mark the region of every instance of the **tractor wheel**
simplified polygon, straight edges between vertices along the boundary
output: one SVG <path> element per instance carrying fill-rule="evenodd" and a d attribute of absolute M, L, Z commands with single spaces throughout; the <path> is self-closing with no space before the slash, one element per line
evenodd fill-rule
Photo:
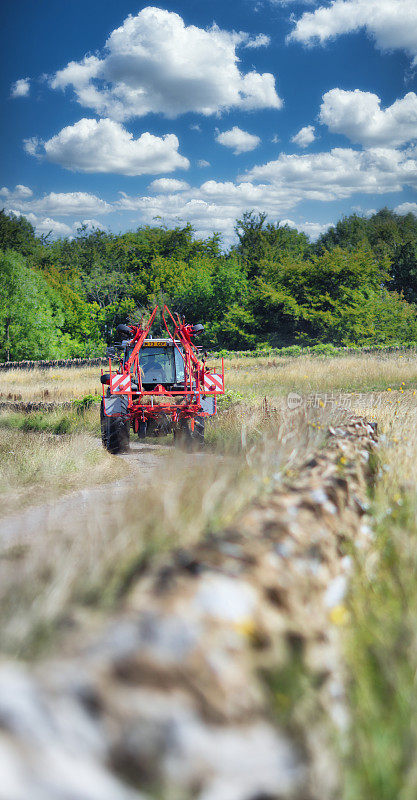
<path fill-rule="evenodd" d="M 107 417 L 106 445 L 107 451 L 113 454 L 117 454 L 123 452 L 127 452 L 129 448 L 130 425 L 129 422 L 120 417 Z"/>
<path fill-rule="evenodd" d="M 107 418 L 104 413 L 104 405 L 103 400 L 101 400 L 100 411 L 101 438 L 103 446 L 107 447 Z"/>
<path fill-rule="evenodd" d="M 146 421 L 141 420 L 138 424 L 138 429 L 137 434 L 139 439 L 143 439 L 146 437 L 147 433 L 147 425 Z"/>
<path fill-rule="evenodd" d="M 194 431 L 191 427 L 190 421 L 186 419 L 180 420 L 178 426 L 174 432 L 174 441 L 177 446 L 183 449 L 190 451 L 196 449 L 204 443 L 204 432 L 205 422 L 204 418 L 197 417 L 194 421 Z"/>
<path fill-rule="evenodd" d="M 121 416 L 110 417 L 105 415 L 102 400 L 101 411 L 101 432 L 103 445 L 111 454 L 116 454 L 129 451 L 130 423 L 128 418 Z M 127 409 L 127 399 L 123 398 Z"/>
<path fill-rule="evenodd" d="M 196 417 L 194 423 L 194 430 L 192 433 L 192 437 L 194 441 L 198 444 L 202 445 L 204 443 L 205 425 L 205 417 Z"/>

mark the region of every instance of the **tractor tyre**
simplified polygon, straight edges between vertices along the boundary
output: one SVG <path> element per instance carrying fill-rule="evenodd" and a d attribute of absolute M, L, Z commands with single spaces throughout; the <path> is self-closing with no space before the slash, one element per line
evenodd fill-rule
<path fill-rule="evenodd" d="M 100 409 L 100 416 L 101 434 L 101 438 L 103 447 L 107 447 L 107 418 L 104 413 L 104 405 L 103 400 L 101 400 Z"/>
<path fill-rule="evenodd" d="M 192 441 L 191 432 L 188 420 L 180 420 L 178 424 L 174 429 L 174 442 L 175 446 L 181 449 L 186 450 L 190 450 Z"/>
<path fill-rule="evenodd" d="M 174 432 L 174 441 L 177 446 L 190 452 L 197 449 L 204 444 L 204 434 L 205 422 L 204 418 L 197 417 L 194 421 L 194 430 L 191 429 L 190 421 L 186 419 L 184 420 L 180 420 L 178 426 Z"/>
<path fill-rule="evenodd" d="M 195 417 L 194 431 L 192 433 L 192 438 L 195 443 L 200 445 L 204 445 L 205 423 L 205 417 Z"/>
<path fill-rule="evenodd" d="M 137 434 L 139 439 L 143 439 L 146 438 L 147 432 L 147 425 L 146 421 L 141 420 L 138 424 L 138 429 Z"/>
<path fill-rule="evenodd" d="M 129 451 L 130 425 L 130 419 L 123 415 L 111 417 L 104 414 L 103 402 L 102 400 L 101 415 L 101 421 L 102 441 L 108 452 L 114 454 L 125 452 Z M 127 410 L 128 400 L 122 397 L 124 409 Z"/>

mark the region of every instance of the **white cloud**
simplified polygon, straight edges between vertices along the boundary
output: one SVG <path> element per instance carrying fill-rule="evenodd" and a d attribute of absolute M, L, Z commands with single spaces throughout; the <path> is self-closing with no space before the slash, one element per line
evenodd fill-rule
<path fill-rule="evenodd" d="M 269 35 L 263 34 L 261 33 L 252 38 L 248 39 L 244 46 L 247 48 L 254 49 L 267 46 L 269 45 L 271 40 Z"/>
<path fill-rule="evenodd" d="M 184 181 L 170 178 L 160 178 L 152 181 L 148 188 L 155 192 L 176 192 L 183 191 L 190 188 L 188 183 Z"/>
<path fill-rule="evenodd" d="M 380 109 L 381 99 L 375 94 L 358 90 L 348 91 L 336 88 L 324 94 L 320 112 L 320 121 L 328 127 L 331 132 L 345 134 L 351 141 L 365 145 L 398 145 L 417 139 L 417 96 L 414 92 L 410 92 L 402 99 L 398 99 L 390 106 L 385 109 Z"/>
<path fill-rule="evenodd" d="M 334 224 L 330 222 L 324 223 L 304 221 L 305 222 L 295 222 L 290 219 L 285 219 L 280 221 L 280 227 L 287 225 L 292 228 L 295 228 L 299 231 L 303 232 L 313 240 L 315 240 L 322 234 L 328 230 L 328 229 Z"/>
<path fill-rule="evenodd" d="M 11 98 L 28 97 L 30 90 L 30 78 L 24 78 L 18 80 L 12 84 L 11 89 Z"/>
<path fill-rule="evenodd" d="M 219 231 L 228 237 L 232 236 L 236 218 L 249 208 L 255 208 L 266 211 L 275 217 L 281 215 L 288 204 L 285 196 L 277 192 L 274 187 L 262 185 L 256 186 L 250 183 L 237 184 L 230 182 L 205 181 L 200 187 L 194 187 L 177 194 L 162 194 L 147 197 L 123 195 L 117 204 L 121 211 L 138 211 L 143 221 L 152 224 L 155 217 L 159 217 L 168 225 L 173 225 L 188 221 L 192 223 L 200 234 L 208 234 L 214 230 Z"/>
<path fill-rule="evenodd" d="M 197 161 L 197 166 L 201 168 L 205 168 L 210 166 L 210 162 L 204 159 L 201 159 Z"/>
<path fill-rule="evenodd" d="M 65 223 L 54 219 L 50 217 L 43 217 L 31 212 L 24 213 L 20 210 L 14 209 L 10 209 L 7 211 L 17 217 L 24 216 L 32 224 L 35 229 L 35 233 L 39 236 L 43 235 L 48 236 L 53 239 L 67 237 L 71 239 L 77 235 L 79 228 L 85 226 L 87 234 L 95 229 L 106 230 L 108 229 L 99 221 L 95 219 L 85 219 L 81 221 L 75 221 L 71 226 Z"/>
<path fill-rule="evenodd" d="M 87 233 L 91 232 L 95 229 L 106 231 L 109 229 L 99 221 L 95 219 L 84 219 L 81 221 L 76 221 L 73 225 L 73 231 L 77 232 L 79 228 L 84 227 L 87 229 Z"/>
<path fill-rule="evenodd" d="M 230 181 L 223 182 L 207 181 L 198 188 L 190 188 L 179 195 L 167 194 L 147 197 L 123 195 L 118 202 L 119 208 L 127 212 L 139 212 L 142 221 L 149 224 L 155 224 L 155 218 L 161 219 L 168 227 L 190 221 L 200 235 L 208 235 L 215 230 L 223 234 L 227 243 L 232 241 L 235 222 L 244 211 L 252 208 L 267 212 L 271 220 L 281 220 L 282 225 L 287 224 L 302 230 L 314 239 L 328 228 L 330 223 L 303 222 L 297 223 L 282 217 L 289 208 L 297 203 L 294 198 L 288 200 L 287 190 L 281 191 L 270 185 L 257 185 L 247 182 L 238 185 Z"/>
<path fill-rule="evenodd" d="M 397 214 L 404 215 L 411 213 L 417 216 L 417 203 L 413 202 L 406 202 L 397 206 L 394 210 Z"/>
<path fill-rule="evenodd" d="M 31 189 L 24 185 L 19 184 L 15 186 L 14 190 L 10 190 L 6 187 L 2 187 L 0 190 L 0 195 L 13 199 L 19 199 L 31 197 L 33 193 Z"/>
<path fill-rule="evenodd" d="M 16 213 L 23 213 L 26 217 L 29 213 L 42 214 L 50 214 L 60 216 L 83 215 L 108 213 L 113 210 L 111 204 L 90 193 L 80 192 L 71 192 L 67 193 L 57 192 L 52 192 L 40 198 L 29 199 L 32 194 L 31 190 L 26 187 L 17 186 L 15 190 L 9 190 L 4 187 L 7 192 L 7 209 Z M 26 189 L 26 194 L 22 194 L 22 189 Z"/>
<path fill-rule="evenodd" d="M 345 198 L 359 192 L 381 194 L 389 192 L 399 191 L 406 185 L 417 188 L 417 167 L 416 152 L 413 148 L 403 152 L 388 148 L 375 148 L 361 152 L 348 148 L 335 148 L 329 152 L 300 155 L 280 154 L 278 159 L 263 165 L 256 166 L 241 177 L 242 181 L 268 182 L 286 196 L 289 204 L 304 199 L 325 201 Z"/>
<path fill-rule="evenodd" d="M 390 192 L 400 192 L 406 185 L 417 189 L 417 146 L 403 151 L 387 148 L 374 148 L 362 152 L 348 148 L 336 148 L 329 152 L 292 155 L 281 153 L 277 159 L 253 168 L 235 182 L 208 180 L 194 187 L 172 178 L 164 177 L 151 181 L 147 196 L 120 193 L 118 198 L 108 202 L 94 195 L 83 192 L 52 192 L 42 197 L 22 196 L 22 186 L 16 190 L 2 189 L 8 209 L 23 214 L 38 225 L 48 226 L 45 220 L 56 220 L 67 216 L 62 223 L 75 230 L 75 220 L 100 218 L 104 214 L 117 214 L 118 226 L 124 215 L 130 219 L 133 211 L 141 224 L 155 224 L 155 217 L 169 226 L 191 222 L 199 234 L 206 235 L 217 229 L 230 243 L 235 222 L 245 210 L 254 209 L 267 212 L 271 220 L 291 224 L 292 211 L 301 201 L 311 200 L 323 202 L 346 198 L 360 194 L 383 195 Z M 314 238 L 328 226 L 315 220 L 292 224 Z M 416 204 L 403 204 L 397 208 L 398 213 L 413 211 Z"/>
<path fill-rule="evenodd" d="M 196 123 L 194 123 L 190 125 L 190 129 L 197 132 L 201 133 L 202 131 L 200 124 Z"/>
<path fill-rule="evenodd" d="M 235 155 L 238 155 L 244 152 L 248 152 L 253 150 L 260 144 L 261 140 L 259 136 L 251 134 L 235 126 L 231 129 L 223 132 L 218 132 L 215 138 L 217 142 L 225 146 L 233 149 Z"/>
<path fill-rule="evenodd" d="M 300 129 L 298 133 L 291 138 L 291 142 L 295 143 L 301 148 L 305 148 L 315 140 L 315 128 L 311 124 Z"/>
<path fill-rule="evenodd" d="M 274 134 L 271 138 L 271 142 L 275 144 L 278 143 L 279 143 L 280 139 L 278 135 L 279 134 Z"/>
<path fill-rule="evenodd" d="M 189 167 L 189 160 L 178 153 L 179 142 L 175 134 L 167 134 L 161 138 L 145 132 L 136 140 L 120 123 L 107 119 L 98 120 L 90 119 L 82 119 L 71 126 L 67 126 L 49 140 L 39 145 L 34 152 L 33 139 L 29 140 L 26 150 L 32 155 L 44 154 L 47 160 L 74 171 L 105 173 L 109 172 L 126 175 L 154 174 L 160 172 L 171 172 L 178 168 L 185 169 Z"/>
<path fill-rule="evenodd" d="M 305 12 L 296 23 L 295 28 L 287 39 L 301 42 L 305 44 L 322 43 L 336 36 L 365 29 L 375 40 L 377 47 L 382 50 L 389 50 L 400 49 L 406 51 L 416 62 L 417 52 L 417 4 L 412 0 L 334 0 L 330 6 L 322 6 L 312 12 Z"/>
<path fill-rule="evenodd" d="M 57 215 L 66 216 L 84 214 L 107 213 L 112 210 L 112 205 L 92 194 L 83 192 L 58 193 L 52 192 L 40 199 L 32 201 L 28 204 L 35 212 L 49 212 Z"/>
<path fill-rule="evenodd" d="M 215 26 L 207 30 L 186 24 L 178 14 L 154 7 L 145 7 L 136 16 L 129 15 L 120 27 L 114 30 L 107 40 L 103 57 L 86 56 L 79 62 L 73 61 L 52 76 L 50 86 L 56 90 L 72 86 L 80 105 L 93 109 L 97 114 L 121 121 L 153 112 L 160 113 L 172 118 L 191 111 L 207 115 L 216 114 L 232 108 L 254 109 L 263 108 L 281 108 L 282 102 L 276 93 L 274 76 L 269 73 L 260 74 L 255 71 L 244 73 L 239 70 L 236 49 L 240 46 L 259 46 L 267 42 L 257 37 L 251 38 L 248 34 L 224 31 Z"/>
<path fill-rule="evenodd" d="M 38 235 L 48 235 L 49 232 L 53 238 L 73 236 L 74 232 L 73 228 L 62 222 L 57 221 L 51 218 L 45 218 L 35 223 L 35 230 Z"/>

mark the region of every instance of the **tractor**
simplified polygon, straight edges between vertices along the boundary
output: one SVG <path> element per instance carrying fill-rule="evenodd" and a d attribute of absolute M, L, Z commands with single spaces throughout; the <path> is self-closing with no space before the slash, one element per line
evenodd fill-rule
<path fill-rule="evenodd" d="M 118 325 L 117 332 L 123 338 L 121 343 L 106 348 L 109 359 L 109 372 L 101 375 L 103 397 L 101 403 L 101 431 L 103 446 L 111 453 L 115 454 L 129 450 L 130 429 L 141 439 L 173 433 L 175 443 L 185 449 L 193 449 L 204 442 L 205 420 L 217 412 L 217 396 L 224 393 L 224 364 L 222 359 L 221 372 L 212 371 L 206 365 L 207 354 L 194 343 L 194 338 L 204 330 L 204 326 L 187 324 L 178 314 L 173 315 L 166 305 L 162 309 L 162 319 L 168 338 L 152 338 L 150 331 L 158 309 L 157 305 L 148 319 L 137 324 Z"/>

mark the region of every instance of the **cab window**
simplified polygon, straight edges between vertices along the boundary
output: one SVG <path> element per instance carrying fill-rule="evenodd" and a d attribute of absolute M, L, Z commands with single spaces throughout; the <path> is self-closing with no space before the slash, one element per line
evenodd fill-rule
<path fill-rule="evenodd" d="M 148 347 L 144 346 L 139 353 L 139 364 L 141 369 L 142 383 L 175 383 L 175 367 L 172 347 Z"/>
<path fill-rule="evenodd" d="M 175 363 L 176 373 L 176 383 L 184 383 L 184 360 L 181 354 L 183 352 L 182 349 L 180 354 L 179 350 L 174 346 Z"/>

